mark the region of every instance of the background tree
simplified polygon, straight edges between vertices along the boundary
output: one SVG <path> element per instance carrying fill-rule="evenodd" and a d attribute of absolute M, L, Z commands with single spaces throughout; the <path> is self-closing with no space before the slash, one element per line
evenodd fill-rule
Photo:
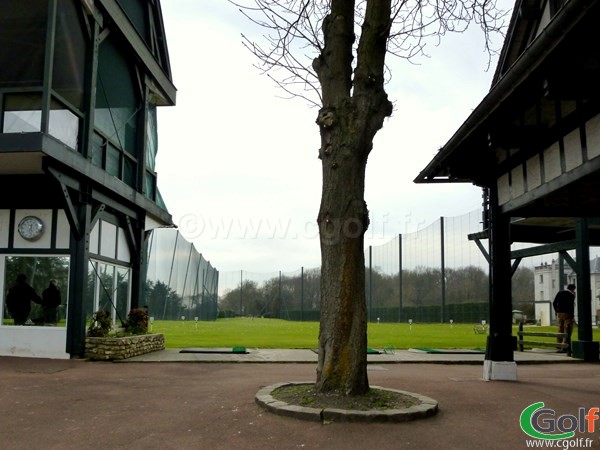
<path fill-rule="evenodd" d="M 476 302 L 487 301 L 488 297 L 489 284 L 488 275 L 481 267 L 471 265 L 457 269 L 446 269 L 446 281 L 447 303 L 455 303 Z"/>
<path fill-rule="evenodd" d="M 535 319 L 535 291 L 534 270 L 527 267 L 519 267 L 512 276 L 512 299 L 513 309 L 522 310 L 528 318 Z"/>
<path fill-rule="evenodd" d="M 256 282 L 249 280 L 244 280 L 240 290 L 240 286 L 225 293 L 223 297 L 219 301 L 219 307 L 222 309 L 226 309 L 234 311 L 241 316 L 260 316 L 265 309 L 265 300 L 264 293 L 258 288 L 258 284 Z"/>
<path fill-rule="evenodd" d="M 421 54 L 428 37 L 439 38 L 449 31 L 464 31 L 471 22 L 479 23 L 484 32 L 486 48 L 490 48 L 490 33 L 499 31 L 505 13 L 497 9 L 495 0 L 252 0 L 252 6 L 240 5 L 244 14 L 267 31 L 262 45 L 245 36 L 245 44 L 259 58 L 262 68 L 288 93 L 302 97 L 319 107 L 317 119 L 321 138 L 319 157 L 322 162 L 323 187 L 318 217 L 321 251 L 321 315 L 319 339 L 319 355 L 316 386 L 319 392 L 334 391 L 348 395 L 360 395 L 369 389 L 366 366 L 367 330 L 365 291 L 364 235 L 369 225 L 368 209 L 364 199 L 364 187 L 366 163 L 376 134 L 383 126 L 384 119 L 392 114 L 393 106 L 385 91 L 386 57 L 389 53 L 409 59 Z"/>
<path fill-rule="evenodd" d="M 178 313 L 181 307 L 182 299 L 173 288 L 169 287 L 168 284 L 160 281 L 153 282 L 147 280 L 145 288 L 145 304 L 148 308 L 149 316 L 164 319 L 175 320 L 179 320 Z"/>

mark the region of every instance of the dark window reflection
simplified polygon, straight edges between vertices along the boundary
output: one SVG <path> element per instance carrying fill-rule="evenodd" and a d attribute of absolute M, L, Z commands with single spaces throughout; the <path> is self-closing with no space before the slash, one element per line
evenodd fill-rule
<path fill-rule="evenodd" d="M 67 293 L 69 274 L 69 256 L 7 256 L 4 277 L 5 286 L 2 305 L 2 325 L 49 326 L 66 326 Z M 23 283 L 31 288 L 26 288 Z"/>

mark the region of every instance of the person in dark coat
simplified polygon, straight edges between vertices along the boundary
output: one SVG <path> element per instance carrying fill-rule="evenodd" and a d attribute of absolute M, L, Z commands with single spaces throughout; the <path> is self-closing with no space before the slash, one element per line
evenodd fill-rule
<path fill-rule="evenodd" d="M 558 333 L 568 333 L 568 339 L 559 339 L 559 343 L 570 343 L 570 339 L 574 323 L 574 316 L 575 294 L 576 286 L 573 284 L 569 284 L 565 290 L 562 290 L 557 293 L 553 302 L 554 309 L 556 313 L 558 322 Z"/>
<path fill-rule="evenodd" d="M 56 286 L 54 280 L 51 280 L 47 288 L 42 292 L 42 296 L 43 318 L 44 323 L 52 324 L 56 324 L 58 322 L 57 311 L 58 306 L 61 304 L 61 295 L 59 290 Z"/>
<path fill-rule="evenodd" d="M 42 300 L 32 287 L 27 283 L 27 278 L 25 274 L 18 274 L 15 285 L 9 289 L 6 301 L 7 307 L 10 314 L 14 320 L 15 325 L 24 325 L 29 317 L 31 309 L 31 302 L 42 303 Z"/>

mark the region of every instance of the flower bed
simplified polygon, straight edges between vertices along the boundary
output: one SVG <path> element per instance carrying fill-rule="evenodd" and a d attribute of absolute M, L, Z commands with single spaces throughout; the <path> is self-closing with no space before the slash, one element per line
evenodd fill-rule
<path fill-rule="evenodd" d="M 165 340 L 163 334 L 145 334 L 143 335 L 136 335 L 121 337 L 86 337 L 85 353 L 85 357 L 92 360 L 121 360 L 148 353 L 165 349 Z"/>

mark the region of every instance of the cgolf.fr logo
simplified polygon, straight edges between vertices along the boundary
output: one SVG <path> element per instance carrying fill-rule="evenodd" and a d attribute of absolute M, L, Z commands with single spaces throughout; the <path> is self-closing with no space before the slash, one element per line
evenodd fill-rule
<path fill-rule="evenodd" d="M 587 410 L 581 406 L 578 410 L 577 415 L 567 414 L 556 417 L 555 410 L 548 408 L 544 408 L 544 402 L 539 402 L 530 405 L 523 410 L 520 416 L 520 426 L 524 433 L 533 438 L 548 440 L 559 440 L 569 439 L 574 436 L 576 431 L 583 433 L 594 433 L 596 429 L 596 422 L 600 420 L 600 407 L 592 407 Z"/>

